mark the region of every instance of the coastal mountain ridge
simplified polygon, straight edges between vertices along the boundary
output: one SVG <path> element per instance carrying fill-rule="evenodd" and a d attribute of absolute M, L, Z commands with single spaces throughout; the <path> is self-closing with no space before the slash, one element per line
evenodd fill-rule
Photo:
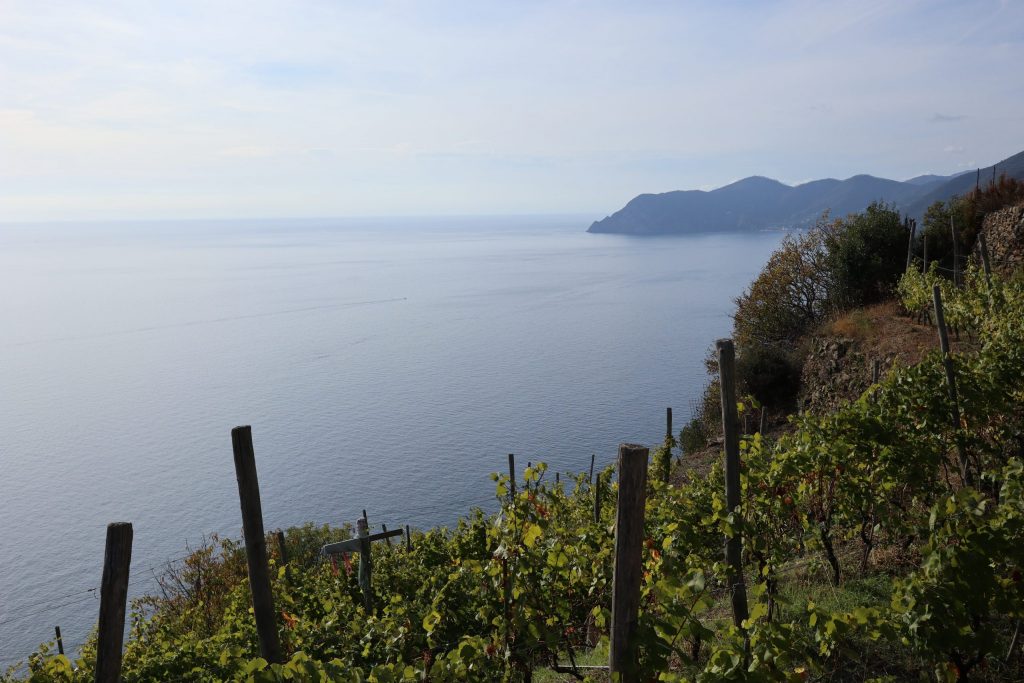
<path fill-rule="evenodd" d="M 714 190 L 682 190 L 637 196 L 615 213 L 593 223 L 587 232 L 635 235 L 661 235 L 796 228 L 812 224 L 826 209 L 836 216 L 862 211 L 875 200 L 893 204 L 905 214 L 919 219 L 933 202 L 964 194 L 974 187 L 977 175 L 973 170 L 945 176 L 929 174 L 899 181 L 863 174 L 841 180 L 830 178 L 812 181 L 793 186 L 762 176 L 751 176 Z M 989 182 L 994 173 L 1024 180 L 1024 151 L 981 170 L 981 183 Z"/>

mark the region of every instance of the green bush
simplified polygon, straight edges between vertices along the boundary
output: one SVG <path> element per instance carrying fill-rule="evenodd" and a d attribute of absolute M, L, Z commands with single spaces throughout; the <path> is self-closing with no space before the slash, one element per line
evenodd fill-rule
<path fill-rule="evenodd" d="M 898 210 L 893 206 L 877 202 L 872 204 L 863 212 L 838 219 L 830 226 L 825 242 L 830 285 L 829 301 L 838 310 L 875 303 L 889 297 L 899 277 L 905 271 L 909 234 Z"/>

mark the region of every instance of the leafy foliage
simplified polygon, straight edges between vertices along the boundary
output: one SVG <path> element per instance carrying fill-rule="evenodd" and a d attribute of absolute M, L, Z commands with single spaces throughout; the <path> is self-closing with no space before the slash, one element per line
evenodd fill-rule
<path fill-rule="evenodd" d="M 974 326 L 981 344 L 977 354 L 953 358 L 961 392 L 961 424 L 951 424 L 942 360 L 936 352 L 914 367 L 896 369 L 857 400 L 828 415 L 794 417 L 792 432 L 773 442 L 754 434 L 742 446 L 742 516 L 726 509 L 721 467 L 676 487 L 650 477 L 646 514 L 641 611 L 637 628 L 641 680 L 750 681 L 957 679 L 1020 680 L 1024 671 L 1011 634 L 1024 615 L 1024 441 L 1024 347 L 1024 285 L 972 276 L 967 288 L 950 293 L 950 306 Z M 494 476 L 499 513 L 472 512 L 453 529 L 415 533 L 412 551 L 377 544 L 373 549 L 378 608 L 366 612 L 346 563 L 317 562 L 317 545 L 347 532 L 313 527 L 289 531 L 289 567 L 274 559 L 274 593 L 288 662 L 271 665 L 259 657 L 247 586 L 235 544 L 217 542 L 199 549 L 166 595 L 137 603 L 123 671 L 124 681 L 522 681 L 538 668 L 573 660 L 588 647 L 602 647 L 607 636 L 613 561 L 613 514 L 617 488 L 609 468 L 591 482 L 584 476 L 552 484 L 543 463 L 528 469 L 514 490 L 507 476 Z M 722 538 L 738 534 L 743 540 L 751 613 L 741 628 L 730 623 Z M 75 664 L 43 647 L 29 662 L 29 681 L 91 681 L 95 651 L 88 644 Z M 827 597 L 874 577 L 880 594 L 846 593 L 854 601 L 827 605 Z M 965 449 L 978 476 L 970 485 L 954 465 L 958 445 Z"/>

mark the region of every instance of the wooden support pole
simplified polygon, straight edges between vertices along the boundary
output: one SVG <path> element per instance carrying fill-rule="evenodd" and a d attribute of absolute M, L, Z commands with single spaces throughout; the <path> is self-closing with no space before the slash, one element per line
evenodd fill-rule
<path fill-rule="evenodd" d="M 284 531 L 279 529 L 276 533 L 276 538 L 278 545 L 280 559 L 282 566 L 287 565 L 289 562 L 288 554 L 286 544 L 286 540 Z"/>
<path fill-rule="evenodd" d="M 65 654 L 61 631 L 60 626 L 55 626 L 56 643 L 58 650 L 58 654 L 63 655 Z"/>
<path fill-rule="evenodd" d="M 672 442 L 673 437 L 672 424 L 673 420 L 672 411 L 672 407 L 666 407 L 666 445 Z"/>
<path fill-rule="evenodd" d="M 596 454 L 592 454 L 591 458 L 589 474 L 588 483 L 592 485 L 593 483 L 593 479 L 595 462 Z"/>
<path fill-rule="evenodd" d="M 555 476 L 555 480 L 556 486 L 560 484 L 560 473 L 556 471 Z"/>
<path fill-rule="evenodd" d="M 120 678 L 128 583 L 132 549 L 133 531 L 132 525 L 126 521 L 108 524 L 100 593 L 100 606 L 97 641 L 97 655 L 95 673 L 95 683 L 117 683 Z"/>
<path fill-rule="evenodd" d="M 516 492 L 516 477 L 514 459 L 514 454 L 509 452 L 508 457 L 510 483 L 510 496 L 514 496 Z"/>
<path fill-rule="evenodd" d="M 410 527 L 409 525 L 405 525 L 405 532 L 406 548 L 407 552 L 412 550 Z"/>
<path fill-rule="evenodd" d="M 953 254 L 953 281 L 955 286 L 960 286 L 960 281 L 959 272 L 960 268 L 959 261 L 959 248 L 956 230 L 952 213 L 950 215 L 950 226 L 952 238 Z"/>
<path fill-rule="evenodd" d="M 367 512 L 364 508 L 362 511 L 362 518 L 364 522 L 367 526 L 367 529 L 369 529 Z"/>
<path fill-rule="evenodd" d="M 364 606 L 369 613 L 373 608 L 371 543 L 368 537 L 368 526 L 365 518 L 357 520 L 357 535 L 360 540 L 358 575 L 358 582 L 362 593 Z"/>
<path fill-rule="evenodd" d="M 621 444 L 618 453 L 618 477 L 619 485 L 616 515 L 609 665 L 613 680 L 628 683 L 638 683 L 636 639 L 642 572 L 642 560 L 647 474 L 649 451 L 647 447 L 631 444 Z"/>
<path fill-rule="evenodd" d="M 915 220 L 907 218 L 907 224 L 909 236 L 907 258 L 905 271 L 909 271 L 912 261 L 914 239 L 916 235 L 916 221 Z"/>
<path fill-rule="evenodd" d="M 601 501 L 601 477 L 599 472 L 594 488 L 594 504 L 593 515 L 595 524 L 600 523 Z"/>
<path fill-rule="evenodd" d="M 984 232 L 980 232 L 978 237 L 980 248 L 982 263 L 987 282 L 991 287 L 991 272 L 990 259 L 987 244 L 987 240 Z"/>
<path fill-rule="evenodd" d="M 739 453 L 739 438 L 735 381 L 735 351 L 732 339 L 721 339 L 716 342 L 719 358 L 719 365 L 725 462 L 726 505 L 729 511 L 741 519 L 741 487 Z M 742 562 L 742 536 L 738 530 L 726 537 L 725 554 L 730 573 L 730 589 L 734 624 L 738 627 L 748 618 L 747 602 Z"/>
<path fill-rule="evenodd" d="M 959 436 L 960 424 L 960 414 L 955 369 L 951 358 L 949 340 L 945 322 L 941 291 L 939 285 L 933 285 L 933 299 L 943 365 L 945 370 L 950 401 L 951 415 L 952 424 L 957 444 L 960 470 L 965 483 L 971 485 L 973 481 L 968 465 L 966 452 Z"/>
<path fill-rule="evenodd" d="M 390 537 L 385 537 L 385 542 L 387 543 L 388 547 L 392 547 L 392 543 Z M 382 523 L 382 531 L 386 533 L 388 531 L 386 526 L 387 525 Z"/>
<path fill-rule="evenodd" d="M 231 434 L 243 526 L 243 532 L 252 600 L 261 656 L 272 664 L 284 662 L 280 645 L 268 567 L 266 544 L 257 473 L 250 425 L 233 428 Z"/>

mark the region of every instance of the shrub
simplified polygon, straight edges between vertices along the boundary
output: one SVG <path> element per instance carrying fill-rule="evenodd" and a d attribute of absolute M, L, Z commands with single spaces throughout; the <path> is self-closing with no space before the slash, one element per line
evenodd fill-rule
<path fill-rule="evenodd" d="M 909 235 L 899 212 L 894 206 L 875 201 L 863 212 L 838 219 L 829 227 L 825 242 L 830 285 L 829 300 L 839 310 L 878 302 L 890 296 L 893 288 L 905 269 Z"/>

